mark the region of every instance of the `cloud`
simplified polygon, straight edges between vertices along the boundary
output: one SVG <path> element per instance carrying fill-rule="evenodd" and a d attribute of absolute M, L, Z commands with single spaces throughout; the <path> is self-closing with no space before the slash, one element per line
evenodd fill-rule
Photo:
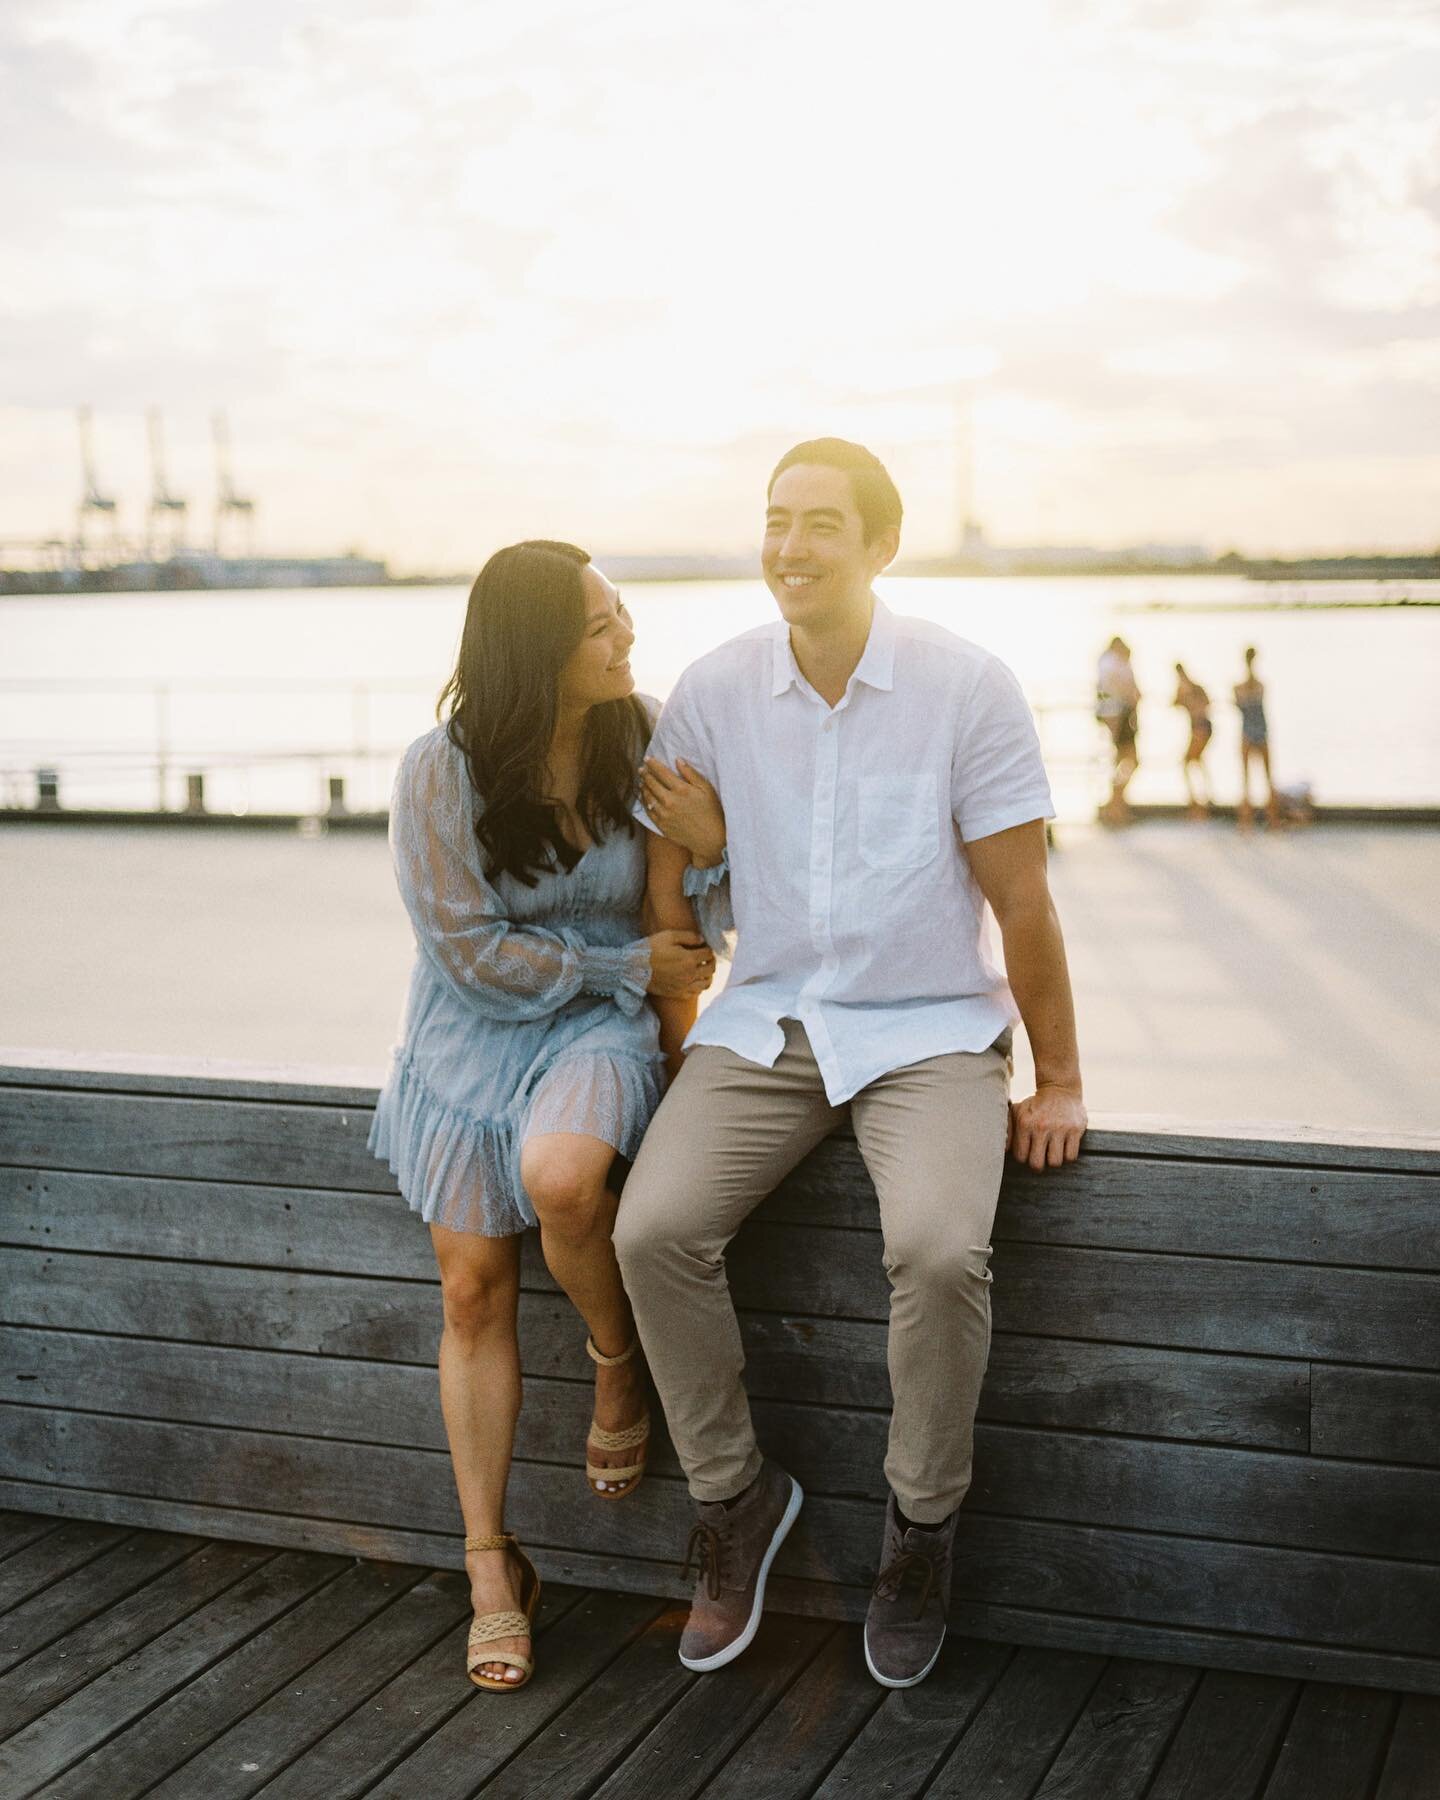
<path fill-rule="evenodd" d="M 1336 0 L 1220 0 L 1202 12 L 1153 0 L 1024 0 L 982 13 L 893 0 L 881 25 L 857 0 L 781 9 L 746 0 L 701 14 L 657 0 L 538 0 L 522 9 L 362 0 L 344 9 L 298 0 L 14 0 L 0 17 L 0 92 L 10 255 L 0 299 L 0 375 L 39 443 L 69 442 L 69 409 L 86 399 L 115 420 L 116 483 L 144 495 L 134 423 L 151 402 L 171 410 L 175 477 L 208 482 L 204 418 L 226 402 L 268 541 L 321 547 L 361 536 L 407 561 L 452 561 L 523 513 L 575 511 L 573 534 L 635 545 L 732 542 L 748 533 L 757 465 L 820 425 L 863 437 L 917 473 L 916 547 L 951 537 L 957 387 L 975 387 L 979 481 L 997 533 L 1020 528 L 1043 481 L 1057 532 L 1115 536 L 1169 483 L 1166 516 L 1194 515 L 1183 535 L 1235 536 L 1216 463 L 1243 454 L 1268 464 L 1381 453 L 1405 496 L 1383 515 L 1430 519 L 1422 440 L 1435 377 L 1422 352 L 1440 326 L 1440 146 L 1430 97 L 1440 84 L 1440 16 L 1402 0 L 1359 11 Z M 46 497 L 39 475 L 0 496 L 0 531 L 26 530 L 72 505 L 68 450 Z M 1283 531 L 1310 529 L 1292 480 Z M 1251 517 L 1252 497 L 1236 476 L 1233 519 Z"/>

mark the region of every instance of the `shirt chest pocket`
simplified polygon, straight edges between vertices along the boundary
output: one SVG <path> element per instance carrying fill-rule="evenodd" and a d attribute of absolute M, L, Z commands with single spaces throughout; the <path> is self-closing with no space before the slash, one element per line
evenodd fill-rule
<path fill-rule="evenodd" d="M 860 857 L 870 867 L 883 870 L 914 869 L 927 865 L 939 853 L 940 841 L 936 778 L 932 774 L 889 777 L 861 777 L 859 784 L 858 829 Z"/>

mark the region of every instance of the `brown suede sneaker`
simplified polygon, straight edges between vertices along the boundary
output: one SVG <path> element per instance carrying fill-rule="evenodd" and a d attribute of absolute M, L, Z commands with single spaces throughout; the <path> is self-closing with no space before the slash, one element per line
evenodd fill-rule
<path fill-rule="evenodd" d="M 717 1669 L 739 1656 L 752 1641 L 760 1621 L 769 1566 L 800 1510 L 804 1495 L 797 1481 L 767 1457 L 758 1476 L 741 1501 L 729 1507 L 721 1503 L 699 1503 L 697 1524 L 692 1528 L 682 1575 L 697 1561 L 699 1572 L 689 1617 L 680 1641 L 679 1660 L 689 1669 L 702 1672 Z"/>
<path fill-rule="evenodd" d="M 952 1550 L 959 1510 L 934 1530 L 913 1526 L 901 1532 L 893 1494 L 888 1497 L 879 1574 L 873 1588 L 864 1629 L 865 1662 L 872 1676 L 885 1687 L 902 1688 L 916 1685 L 933 1670 L 943 1642 L 952 1582 Z"/>

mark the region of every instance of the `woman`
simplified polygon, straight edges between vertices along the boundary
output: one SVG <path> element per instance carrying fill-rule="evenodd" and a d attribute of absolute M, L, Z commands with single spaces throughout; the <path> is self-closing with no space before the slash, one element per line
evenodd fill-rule
<path fill-rule="evenodd" d="M 1182 770 L 1192 819 L 1205 817 L 1213 803 L 1208 772 L 1203 763 L 1204 754 L 1213 733 L 1209 697 L 1205 689 L 1190 677 L 1180 662 L 1175 667 L 1178 686 L 1173 704 L 1187 712 L 1190 723 L 1190 736 L 1182 761 Z"/>
<path fill-rule="evenodd" d="M 1101 656 L 1097 668 L 1095 716 L 1109 732 L 1113 754 L 1111 795 L 1097 813 L 1103 824 L 1127 825 L 1133 817 L 1125 794 L 1138 769 L 1138 707 L 1141 697 L 1131 660 L 1130 647 L 1118 636 L 1114 636 Z"/>
<path fill-rule="evenodd" d="M 572 545 L 528 541 L 496 552 L 472 588 L 456 668 L 439 701 L 443 723 L 408 748 L 397 778 L 390 823 L 396 873 L 418 942 L 403 1034 L 377 1108 L 369 1147 L 394 1170 L 405 1199 L 429 1224 L 440 1274 L 444 1320 L 439 1359 L 441 1402 L 465 1527 L 467 1567 L 476 1614 L 466 1660 L 472 1681 L 492 1691 L 512 1691 L 530 1677 L 530 1625 L 540 1589 L 534 1570 L 504 1526 L 504 1502 L 521 1395 L 517 1324 L 521 1232 L 537 1223 L 546 1264 L 585 1321 L 596 1366 L 594 1416 L 586 1444 L 587 1476 L 594 1494 L 612 1500 L 633 1491 L 643 1471 L 649 1423 L 634 1327 L 610 1243 L 617 1202 L 609 1177 L 616 1155 L 632 1159 L 664 1083 L 657 1020 L 645 996 L 689 1014 L 714 972 L 714 955 L 695 933 L 642 930 L 646 851 L 630 814 L 655 708 L 636 698 L 628 661 L 634 631 L 616 590 Z"/>
<path fill-rule="evenodd" d="M 1259 763 L 1264 778 L 1267 818 L 1269 825 L 1280 824 L 1280 811 L 1271 773 L 1264 685 L 1255 672 L 1257 649 L 1250 647 L 1244 651 L 1245 677 L 1234 688 L 1234 699 L 1241 716 L 1241 798 L 1237 820 L 1242 830 L 1253 828 L 1254 812 L 1250 792 L 1250 777 L 1253 764 Z"/>

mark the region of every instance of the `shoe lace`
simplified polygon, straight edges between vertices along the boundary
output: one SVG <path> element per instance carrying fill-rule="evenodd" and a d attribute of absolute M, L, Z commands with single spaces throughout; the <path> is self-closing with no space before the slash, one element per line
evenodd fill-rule
<path fill-rule="evenodd" d="M 704 1522 L 698 1522 L 691 1530 L 681 1574 L 682 1581 L 689 1575 L 692 1565 L 696 1566 L 697 1578 L 705 1579 L 709 1598 L 715 1600 L 720 1597 L 723 1547 L 720 1535 L 714 1527 Z"/>
<path fill-rule="evenodd" d="M 907 1576 L 913 1573 L 920 1574 L 920 1593 L 915 1613 L 916 1620 L 922 1617 L 927 1602 L 933 1589 L 937 1573 L 934 1560 L 923 1552 L 911 1550 L 898 1553 L 877 1577 L 873 1589 L 874 1596 L 887 1600 L 897 1600 Z"/>

